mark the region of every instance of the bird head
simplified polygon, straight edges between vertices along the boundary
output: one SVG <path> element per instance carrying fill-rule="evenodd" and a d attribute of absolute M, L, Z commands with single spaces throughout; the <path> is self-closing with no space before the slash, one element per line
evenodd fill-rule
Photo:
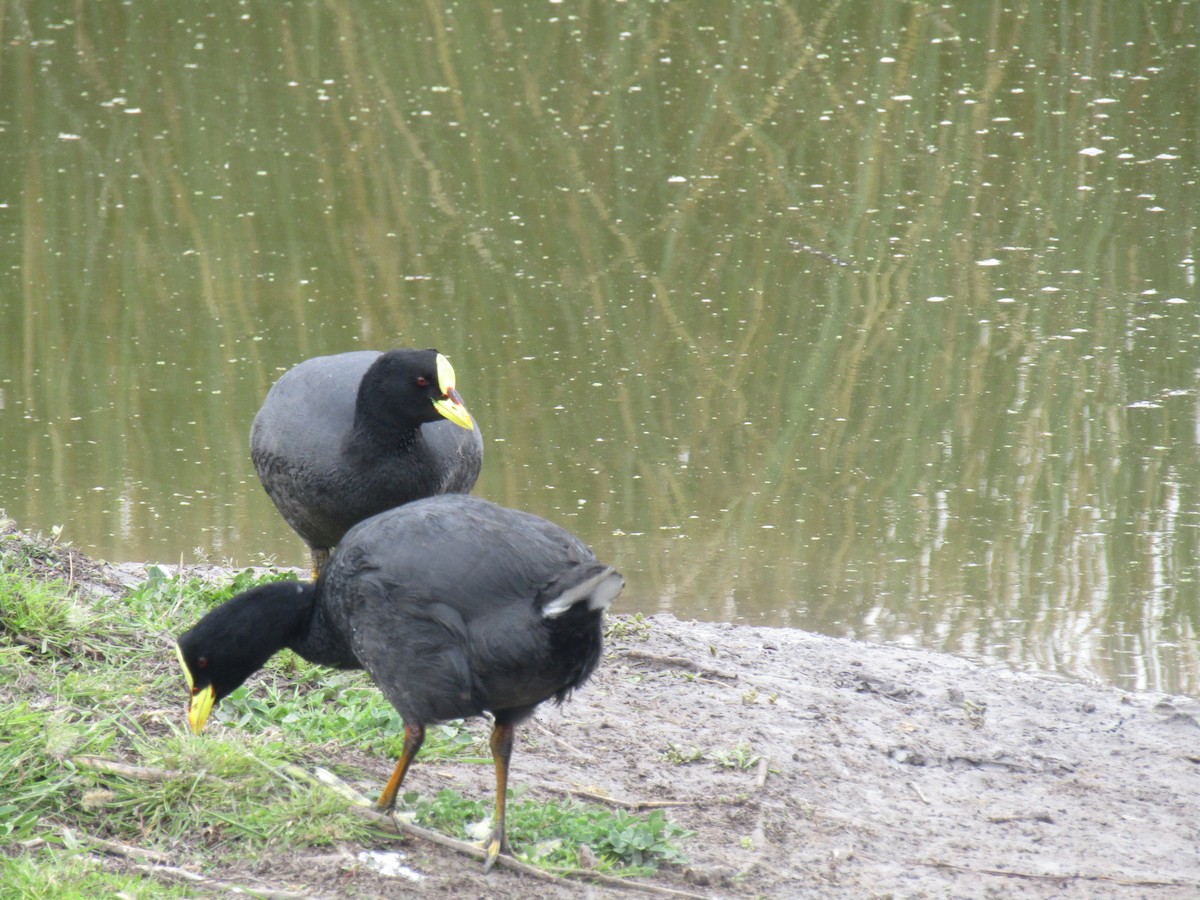
<path fill-rule="evenodd" d="M 190 694 L 187 711 L 188 721 L 194 734 L 200 733 L 214 707 L 264 665 L 266 661 L 278 648 L 275 641 L 260 644 L 254 631 L 244 632 L 245 637 L 229 641 L 214 641 L 211 625 L 227 623 L 202 619 L 197 625 L 180 637 L 174 647 Z"/>
<path fill-rule="evenodd" d="M 242 593 L 212 610 L 178 638 L 175 649 L 190 694 L 187 714 L 191 730 L 199 735 L 214 706 L 260 669 L 274 653 L 293 642 L 311 617 L 316 588 L 312 583 L 280 581 L 260 585 Z"/>
<path fill-rule="evenodd" d="M 372 423 L 374 428 L 403 430 L 444 418 L 465 429 L 472 430 L 474 423 L 455 387 L 455 372 L 449 361 L 436 350 L 395 349 L 382 354 L 365 372 L 359 386 L 356 415 Z"/>

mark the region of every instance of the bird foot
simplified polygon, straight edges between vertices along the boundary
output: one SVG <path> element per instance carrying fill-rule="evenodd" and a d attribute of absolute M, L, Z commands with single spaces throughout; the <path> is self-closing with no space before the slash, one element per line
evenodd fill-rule
<path fill-rule="evenodd" d="M 483 870 L 485 874 L 489 872 L 494 865 L 499 855 L 512 856 L 506 839 L 502 836 L 492 835 L 484 845 L 486 855 Z"/>

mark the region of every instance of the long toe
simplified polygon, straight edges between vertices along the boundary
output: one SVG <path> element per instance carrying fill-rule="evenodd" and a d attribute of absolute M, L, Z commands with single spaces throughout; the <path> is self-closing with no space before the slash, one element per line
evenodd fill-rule
<path fill-rule="evenodd" d="M 484 845 L 485 853 L 484 874 L 488 873 L 494 865 L 499 855 L 511 856 L 512 855 L 507 842 L 503 834 L 498 835 L 494 832 Z"/>

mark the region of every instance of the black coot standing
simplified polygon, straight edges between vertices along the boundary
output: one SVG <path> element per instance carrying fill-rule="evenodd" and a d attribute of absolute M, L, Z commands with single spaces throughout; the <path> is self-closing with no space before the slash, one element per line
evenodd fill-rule
<path fill-rule="evenodd" d="M 507 847 L 503 822 L 514 726 L 530 716 L 538 704 L 551 698 L 559 702 L 588 678 L 598 662 L 602 645 L 602 615 L 624 586 L 620 573 L 600 562 L 577 537 L 542 518 L 465 495 L 441 495 L 398 507 L 360 523 L 345 535 L 316 583 L 278 582 L 251 589 L 213 610 L 179 638 L 177 649 L 191 693 L 187 718 L 198 734 L 214 704 L 239 686 L 284 646 L 319 665 L 365 669 L 403 718 L 406 732 L 402 754 L 377 804 L 382 811 L 391 811 L 410 763 L 421 748 L 426 724 L 491 712 L 495 720 L 490 742 L 496 769 L 496 806 L 485 871 Z"/>
<path fill-rule="evenodd" d="M 480 432 L 456 391 L 454 371 L 447 359 L 435 350 L 396 349 L 388 352 L 360 351 L 308 359 L 286 372 L 271 388 L 251 427 L 250 450 L 260 481 L 285 520 L 310 547 L 314 577 L 321 571 L 332 549 L 352 526 L 370 516 L 414 500 L 443 493 L 468 493 L 480 472 L 483 448 Z"/>

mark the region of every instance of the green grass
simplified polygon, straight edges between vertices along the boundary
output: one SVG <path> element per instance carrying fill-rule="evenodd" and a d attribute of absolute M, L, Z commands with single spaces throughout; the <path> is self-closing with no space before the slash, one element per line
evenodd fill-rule
<path fill-rule="evenodd" d="M 518 788 L 510 791 L 506 817 L 508 839 L 514 846 L 527 848 L 529 861 L 553 868 L 572 869 L 584 866 L 580 848 L 586 846 L 594 858 L 589 866 L 608 874 L 649 874 L 660 864 L 685 861 L 679 843 L 691 834 L 667 820 L 661 810 L 642 816 L 573 801 L 548 803 L 519 799 L 524 791 Z M 463 838 L 479 839 L 485 836 L 491 824 L 492 797 L 485 801 L 464 798 L 454 790 L 444 789 L 432 798 L 423 798 L 416 794 L 405 794 L 404 803 L 414 809 L 417 823 Z"/>
<path fill-rule="evenodd" d="M 730 748 L 714 748 L 707 751 L 695 746 L 686 747 L 670 744 L 662 753 L 663 758 L 676 765 L 686 765 L 699 761 L 707 761 L 719 767 L 746 770 L 757 766 L 762 757 L 753 752 L 749 744 L 741 743 Z"/>
<path fill-rule="evenodd" d="M 106 870 L 104 861 L 90 856 L 59 853 L 52 859 L 45 853 L 8 858 L 0 857 L 0 897 L 27 900 L 79 900 L 83 898 L 123 897 L 138 898 L 170 898 L 195 897 L 195 893 L 173 885 L 150 882 L 142 875 L 118 873 Z"/>
<path fill-rule="evenodd" d="M 605 626 L 604 635 L 607 640 L 618 639 L 644 641 L 648 640 L 651 629 L 651 623 L 639 612 L 628 616 L 608 619 Z"/>
<path fill-rule="evenodd" d="M 403 746 L 403 720 L 375 686 L 361 673 L 318 670 L 320 681 L 315 684 L 296 684 L 274 681 L 239 687 L 215 709 L 211 720 L 251 733 L 270 731 L 287 732 L 290 737 L 314 746 L 329 742 L 351 747 L 368 754 L 397 758 Z M 483 737 L 471 733 L 460 721 L 427 727 L 420 760 L 453 759 L 491 765 L 490 752 Z M 292 658 L 302 666 L 308 666 L 302 659 Z"/>
<path fill-rule="evenodd" d="M 218 881 L 267 857 L 275 862 L 322 847 L 374 847 L 385 841 L 337 795 L 291 768 L 329 767 L 369 795 L 382 788 L 380 759 L 394 760 L 401 748 L 403 723 L 363 673 L 323 670 L 286 651 L 218 706 L 204 735 L 191 735 L 185 720 L 186 690 L 172 649 L 173 639 L 209 609 L 264 578 L 246 570 L 219 584 L 151 569 L 145 582 L 128 591 L 86 594 L 63 578 L 45 544 L 34 553 L 6 533 L 0 546 L 0 897 L 195 896 L 195 888 L 134 869 L 135 861 L 100 849 L 103 841 L 145 850 Z M 634 816 L 573 802 L 537 803 L 518 797 L 509 806 L 508 836 L 516 854 L 547 868 L 579 866 L 579 846 L 588 845 L 599 870 L 617 874 L 645 873 L 659 863 L 678 861 L 685 833 L 660 815 Z M 405 794 L 404 808 L 414 811 L 418 821 L 459 837 L 471 835 L 471 825 L 490 820 L 492 796 L 471 801 L 444 790 L 433 797 Z M 420 761 L 440 759 L 491 765 L 485 724 L 450 722 L 429 728 Z"/>

